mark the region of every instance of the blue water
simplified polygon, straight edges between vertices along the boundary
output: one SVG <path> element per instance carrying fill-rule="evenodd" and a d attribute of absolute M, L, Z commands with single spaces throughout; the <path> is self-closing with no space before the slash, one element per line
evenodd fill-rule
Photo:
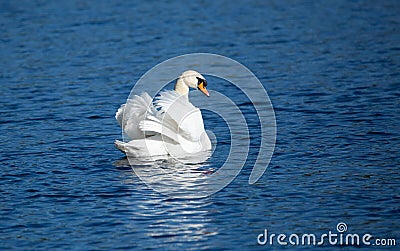
<path fill-rule="evenodd" d="M 400 148 L 400 3 L 393 1 L 254 1 L 239 3 L 228 1 L 165 2 L 99 1 L 3 1 L 0 5 L 0 147 L 0 249 L 104 249 L 216 249 L 223 250 L 281 248 L 277 244 L 262 247 L 257 244 L 257 236 L 266 229 L 271 233 L 325 233 L 335 231 L 337 222 L 345 222 L 350 233 L 368 233 L 381 238 L 397 238 L 397 247 L 400 243 L 400 163 L 398 155 Z M 122 137 L 114 116 L 115 111 L 126 99 L 134 83 L 151 67 L 171 57 L 194 52 L 218 53 L 241 62 L 255 73 L 267 90 L 275 110 L 277 123 L 277 139 L 275 151 L 267 171 L 255 185 L 248 185 L 248 179 L 254 159 L 254 153 L 234 182 L 218 193 L 202 199 L 173 199 L 160 194 L 145 185 L 134 173 L 121 152 L 114 148 L 113 141 Z M 211 127 L 222 145 L 212 156 L 216 163 L 227 155 L 224 143 L 229 143 L 228 130 L 224 129 L 212 113 L 205 113 L 207 127 Z M 259 130 L 251 103 L 245 102 L 239 106 L 246 111 L 251 133 Z M 229 89 L 224 91 L 233 98 L 238 97 L 237 90 Z M 257 145 L 257 138 L 252 137 L 252 145 Z"/>

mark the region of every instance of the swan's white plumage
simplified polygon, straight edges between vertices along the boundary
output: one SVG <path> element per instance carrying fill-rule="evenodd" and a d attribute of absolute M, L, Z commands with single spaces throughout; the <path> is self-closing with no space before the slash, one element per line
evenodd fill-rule
<path fill-rule="evenodd" d="M 128 137 L 128 142 L 116 141 L 115 146 L 129 156 L 138 157 L 143 157 L 165 155 L 183 156 L 209 150 L 211 149 L 211 143 L 205 131 L 201 111 L 190 103 L 188 99 L 188 93 L 180 93 L 177 91 L 166 91 L 159 94 L 153 103 L 152 98 L 146 93 L 142 93 L 140 96 L 136 95 L 119 108 L 115 116 L 122 129 L 124 134 Z M 198 80 L 191 75 L 198 74 L 199 78 L 204 79 L 199 73 L 192 71 L 187 71 L 180 76 L 174 90 L 183 90 L 182 85 L 193 87 L 196 83 L 185 83 L 183 79 L 194 81 Z"/>
<path fill-rule="evenodd" d="M 144 138 L 150 135 L 147 135 L 142 131 L 138 128 L 139 123 L 147 116 L 153 115 L 157 113 L 156 109 L 152 105 L 152 99 L 147 93 L 143 93 L 139 96 L 135 95 L 133 99 L 128 99 L 126 103 L 122 105 L 118 110 L 115 116 L 119 124 L 123 128 L 123 132 L 131 139 L 135 139 Z"/>

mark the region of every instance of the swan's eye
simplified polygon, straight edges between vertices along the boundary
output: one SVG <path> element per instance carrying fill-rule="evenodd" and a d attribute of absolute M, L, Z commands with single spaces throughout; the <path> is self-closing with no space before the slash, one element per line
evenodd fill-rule
<path fill-rule="evenodd" d="M 198 80 L 198 86 L 202 84 L 203 84 L 204 87 L 208 86 L 207 85 L 207 84 L 206 80 L 198 77 L 196 77 Z"/>

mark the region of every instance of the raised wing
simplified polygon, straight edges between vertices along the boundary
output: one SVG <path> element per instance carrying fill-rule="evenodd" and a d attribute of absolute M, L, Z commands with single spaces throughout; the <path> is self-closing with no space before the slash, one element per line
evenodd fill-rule
<path fill-rule="evenodd" d="M 152 98 L 145 92 L 140 95 L 140 96 L 136 95 L 132 98 L 127 100 L 126 104 L 121 105 L 121 106 L 116 113 L 115 117 L 122 128 L 124 133 L 131 139 L 140 139 L 150 135 L 144 133 L 139 127 L 140 122 L 144 120 L 148 116 L 154 116 L 157 112 L 152 103 Z"/>
<path fill-rule="evenodd" d="M 160 133 L 178 142 L 178 137 L 181 136 L 191 141 L 198 141 L 201 135 L 204 131 L 204 126 L 200 110 L 194 106 L 188 101 L 188 97 L 185 95 L 181 95 L 173 91 L 161 92 L 155 101 L 155 107 L 160 111 L 154 116 L 148 116 L 139 126 L 142 131 L 151 131 Z"/>

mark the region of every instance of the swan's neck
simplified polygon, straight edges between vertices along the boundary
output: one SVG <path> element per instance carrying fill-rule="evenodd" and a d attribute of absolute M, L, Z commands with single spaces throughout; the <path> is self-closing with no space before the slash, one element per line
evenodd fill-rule
<path fill-rule="evenodd" d="M 189 87 L 185 84 L 181 78 L 179 78 L 176 83 L 175 86 L 175 91 L 181 95 L 185 95 L 187 96 L 189 92 Z"/>

